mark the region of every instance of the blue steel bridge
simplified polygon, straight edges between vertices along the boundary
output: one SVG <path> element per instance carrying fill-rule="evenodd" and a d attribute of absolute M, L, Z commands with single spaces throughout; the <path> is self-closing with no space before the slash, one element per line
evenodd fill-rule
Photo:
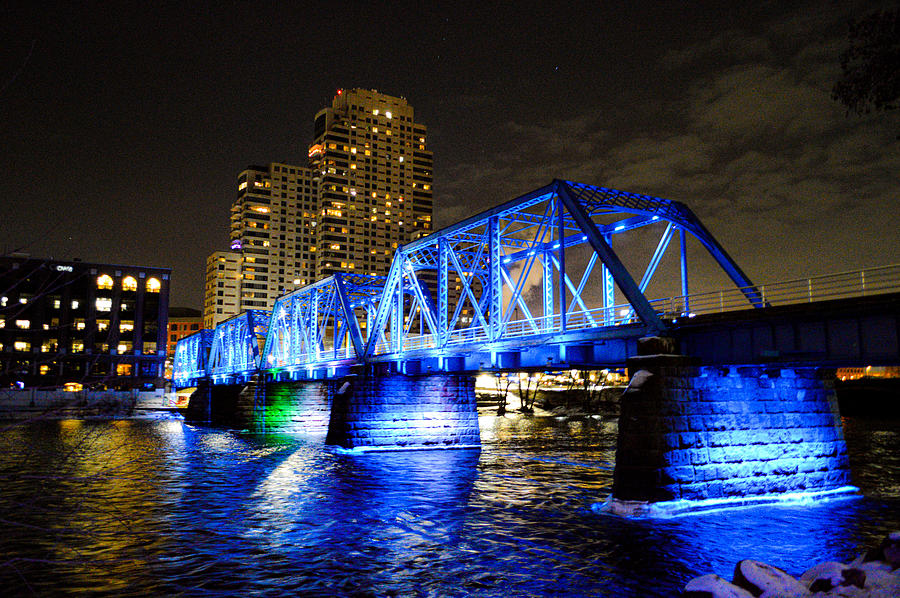
<path fill-rule="evenodd" d="M 689 208 L 677 201 L 556 179 L 548 185 L 396 249 L 388 276 L 338 273 L 279 298 L 271 311 L 248 311 L 177 343 L 173 378 L 177 388 L 192 387 L 205 380 L 215 385 L 241 384 L 262 373 L 271 382 L 336 378 L 357 366 L 375 364 L 399 374 L 460 373 L 487 370 L 619 366 L 636 353 L 637 338 L 653 335 L 673 336 L 708 363 L 797 362 L 834 365 L 897 361 L 896 291 L 900 288 L 900 267 L 894 266 L 762 286 L 753 284 Z M 734 285 L 725 290 L 689 289 L 689 257 L 711 260 Z M 862 309 L 853 295 L 887 296 L 878 306 Z M 646 297 L 652 283 L 677 291 L 660 300 Z M 662 282 L 654 281 L 666 254 L 670 265 Z"/>

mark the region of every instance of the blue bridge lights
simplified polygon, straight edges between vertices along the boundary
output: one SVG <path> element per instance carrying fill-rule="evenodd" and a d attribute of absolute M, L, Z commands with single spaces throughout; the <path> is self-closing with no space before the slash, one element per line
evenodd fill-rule
<path fill-rule="evenodd" d="M 526 352 L 536 364 L 578 355 L 591 360 L 590 344 L 665 332 L 667 317 L 689 312 L 687 237 L 694 237 L 743 293 L 748 306 L 763 307 L 761 294 L 688 208 L 676 201 L 555 179 L 550 184 L 396 249 L 387 277 L 336 274 L 279 298 L 271 313 L 250 311 L 220 324 L 214 333 L 207 372 L 216 384 L 243 379 L 262 371 L 277 379 L 319 378 L 353 365 L 387 361 L 400 364 L 400 371 L 415 372 L 417 368 L 447 370 L 526 366 Z M 680 240 L 678 284 L 684 301 L 677 314 L 663 313 L 644 295 L 676 233 Z M 616 239 L 639 229 L 654 233 L 664 223 L 662 235 L 638 276 L 633 274 L 613 248 Z M 634 244 L 629 244 L 628 263 L 634 264 Z"/>

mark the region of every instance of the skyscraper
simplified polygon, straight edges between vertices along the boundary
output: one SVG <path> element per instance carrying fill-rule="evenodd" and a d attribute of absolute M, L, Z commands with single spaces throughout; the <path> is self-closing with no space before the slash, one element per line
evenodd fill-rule
<path fill-rule="evenodd" d="M 219 321 L 247 309 L 270 309 L 278 296 L 339 271 L 386 275 L 396 247 L 432 230 L 432 153 L 427 150 L 427 127 L 414 121 L 414 111 L 404 98 L 385 95 L 373 90 L 338 90 L 330 106 L 319 111 L 314 120 L 314 140 L 308 147 L 306 166 L 272 162 L 267 166 L 250 166 L 238 176 L 238 195 L 231 208 L 231 248 L 238 256 L 238 285 L 217 284 L 222 281 L 208 274 L 204 322 Z"/>

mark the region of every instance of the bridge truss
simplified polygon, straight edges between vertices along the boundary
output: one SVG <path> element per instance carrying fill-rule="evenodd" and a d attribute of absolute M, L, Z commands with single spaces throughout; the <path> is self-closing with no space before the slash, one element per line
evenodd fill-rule
<path fill-rule="evenodd" d="M 181 388 L 195 386 L 197 382 L 207 376 L 208 363 L 213 333 L 213 330 L 201 330 L 196 333 L 179 340 L 176 346 L 176 350 L 173 362 L 173 381 L 176 387 Z"/>
<path fill-rule="evenodd" d="M 207 371 L 215 384 L 245 382 L 259 371 L 261 350 L 265 339 L 271 313 L 263 310 L 250 310 L 217 324 L 213 334 Z"/>
<path fill-rule="evenodd" d="M 249 312 L 218 325 L 213 341 L 209 371 L 215 380 L 247 375 L 256 365 L 278 379 L 313 378 L 332 375 L 349 365 L 388 361 L 409 374 L 434 368 L 441 371 L 532 366 L 541 363 L 602 359 L 593 344 L 608 344 L 609 355 L 624 356 L 624 340 L 665 331 L 670 318 L 689 313 L 687 238 L 692 235 L 725 272 L 750 306 L 763 307 L 762 295 L 686 205 L 665 199 L 556 179 L 548 185 L 398 248 L 386 277 L 336 274 L 278 299 L 273 309 L 261 356 L 257 361 L 261 312 Z M 644 295 L 675 236 L 679 239 L 680 288 L 683 299 L 675 313 L 663 312 Z M 636 246 L 622 239 L 639 228 L 659 234 L 659 240 L 640 271 L 627 267 L 613 247 L 627 247 L 632 265 Z"/>

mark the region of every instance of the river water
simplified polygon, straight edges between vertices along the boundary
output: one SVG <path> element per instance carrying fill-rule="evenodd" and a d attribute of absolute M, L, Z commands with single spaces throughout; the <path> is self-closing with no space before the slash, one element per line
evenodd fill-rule
<path fill-rule="evenodd" d="M 616 419 L 588 417 L 481 416 L 483 450 L 425 451 L 353 455 L 335 453 L 316 441 L 283 436 L 258 437 L 184 424 L 181 420 L 43 421 L 0 425 L 0 596 L 84 593 L 127 595 L 470 596 L 676 596 L 691 577 L 714 571 L 730 579 L 736 561 L 751 558 L 779 565 L 796 575 L 823 559 L 847 561 L 900 525 L 900 422 L 844 419 L 855 482 L 864 497 L 793 507 L 762 507 L 700 514 L 662 520 L 627 520 L 599 514 L 590 508 L 610 493 L 615 454 Z"/>

